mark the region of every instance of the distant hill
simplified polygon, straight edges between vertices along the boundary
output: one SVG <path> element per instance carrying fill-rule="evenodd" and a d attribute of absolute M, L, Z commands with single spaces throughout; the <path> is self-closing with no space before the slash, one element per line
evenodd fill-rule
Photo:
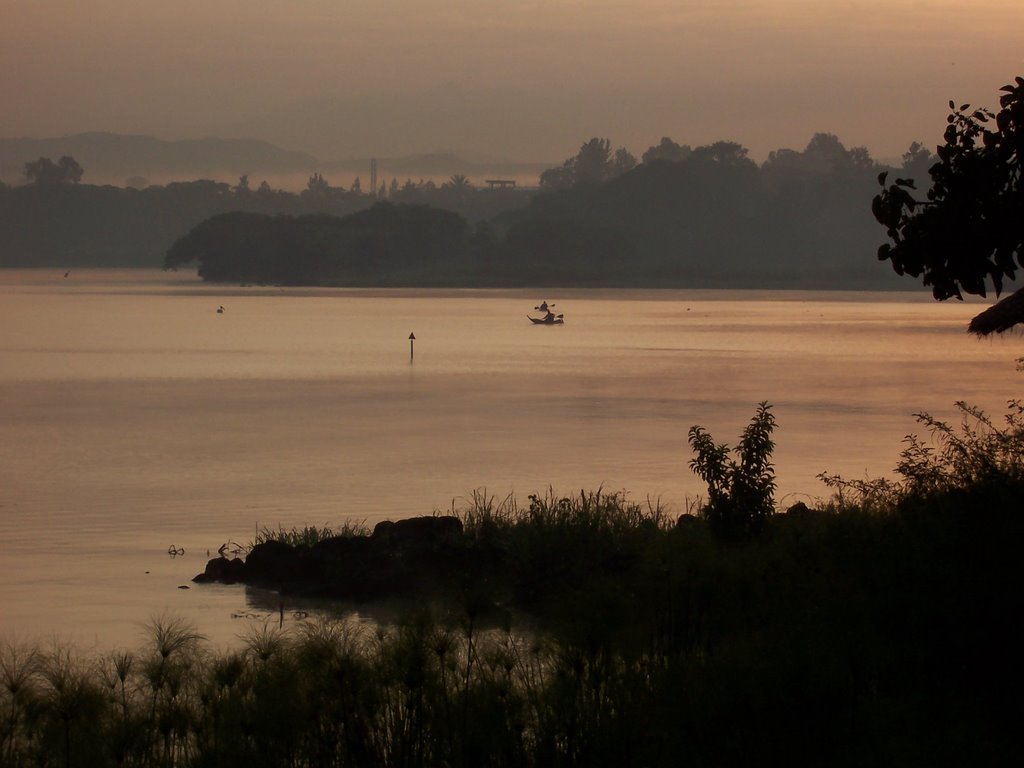
<path fill-rule="evenodd" d="M 24 181 L 24 163 L 46 156 L 55 160 L 62 155 L 73 156 L 85 170 L 84 182 L 95 184 L 111 184 L 123 186 L 129 178 L 138 177 L 152 183 L 203 178 L 234 180 L 243 174 L 276 176 L 311 172 L 317 168 L 318 160 L 310 154 L 283 149 L 261 140 L 208 138 L 195 140 L 168 141 L 149 136 L 91 132 L 56 138 L 0 138 L 0 180 L 16 184 Z"/>

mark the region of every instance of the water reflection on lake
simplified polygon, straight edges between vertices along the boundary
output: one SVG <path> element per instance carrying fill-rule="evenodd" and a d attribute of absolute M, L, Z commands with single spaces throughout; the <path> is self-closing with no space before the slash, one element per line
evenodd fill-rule
<path fill-rule="evenodd" d="M 997 412 L 1022 389 L 1013 361 L 1022 355 L 1020 337 L 979 342 L 963 331 L 980 304 L 934 303 L 925 290 L 905 294 L 685 291 L 431 291 L 329 290 L 206 286 L 192 276 L 147 272 L 6 272 L 0 274 L 0 594 L 5 609 L 0 633 L 37 636 L 54 634 L 103 645 L 135 645 L 143 621 L 165 610 L 185 615 L 219 643 L 238 633 L 246 613 L 277 614 L 246 603 L 244 588 L 214 585 L 181 589 L 225 541 L 249 542 L 259 527 L 337 524 L 347 517 L 374 522 L 449 508 L 478 487 L 498 496 L 538 491 L 625 490 L 636 500 L 651 497 L 679 513 L 704 490 L 688 469 L 688 426 L 702 423 L 718 441 L 734 442 L 761 399 L 774 403 L 778 423 L 776 461 L 782 503 L 825 494 L 815 475 L 824 470 L 859 477 L 888 473 L 919 409 L 952 418 L 954 400 L 965 399 Z M 544 298 L 567 316 L 564 327 L 532 326 L 525 315 Z M 410 361 L 410 331 L 416 333 L 415 359 Z M 166 552 L 172 543 L 186 554 L 172 558 Z"/>

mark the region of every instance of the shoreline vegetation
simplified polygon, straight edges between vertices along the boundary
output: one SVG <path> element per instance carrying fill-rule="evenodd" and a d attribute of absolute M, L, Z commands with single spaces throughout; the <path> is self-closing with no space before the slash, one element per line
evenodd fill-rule
<path fill-rule="evenodd" d="M 465 508 L 374 528 L 263 530 L 245 561 L 282 588 L 312 560 L 343 591 L 375 574 L 351 569 L 367 551 L 388 557 L 410 599 L 401 620 L 376 628 L 316 618 L 285 632 L 270 623 L 250 629 L 236 649 L 214 653 L 183 620 L 155 618 L 146 647 L 83 659 L 67 648 L 0 642 L 0 764 L 13 767 L 30 765 L 147 766 L 574 766 L 747 765 L 751 759 L 831 766 L 996 764 L 1016 752 L 1021 662 L 1019 547 L 1024 521 L 1024 404 L 1011 402 L 1001 422 L 961 402 L 960 426 L 917 415 L 929 437 L 908 436 L 894 479 L 858 480 L 822 476 L 833 495 L 812 509 L 803 504 L 774 511 L 770 406 L 762 402 L 734 451 L 695 426 L 691 431 L 692 467 L 708 484 L 708 499 L 691 513 L 672 521 L 658 506 L 600 490 L 568 497 L 533 495 L 527 505 L 477 492 Z"/>

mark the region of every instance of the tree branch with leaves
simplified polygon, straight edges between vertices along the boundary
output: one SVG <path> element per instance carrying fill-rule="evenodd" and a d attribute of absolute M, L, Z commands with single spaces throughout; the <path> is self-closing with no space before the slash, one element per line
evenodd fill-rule
<path fill-rule="evenodd" d="M 887 187 L 887 172 L 878 176 L 883 191 L 873 199 L 873 215 L 885 227 L 890 241 L 878 249 L 878 259 L 890 261 L 897 274 L 920 278 L 938 300 L 963 299 L 963 293 L 986 296 L 989 284 L 999 297 L 1006 280 L 1014 280 L 1018 269 L 1024 265 L 1024 188 L 1021 163 L 1024 152 L 1024 78 L 1018 76 L 1013 84 L 1003 86 L 999 112 L 963 104 L 958 108 L 951 100 L 943 144 L 937 148 L 938 161 L 929 170 L 931 185 L 924 200 L 918 197 L 915 181 L 900 177 Z"/>

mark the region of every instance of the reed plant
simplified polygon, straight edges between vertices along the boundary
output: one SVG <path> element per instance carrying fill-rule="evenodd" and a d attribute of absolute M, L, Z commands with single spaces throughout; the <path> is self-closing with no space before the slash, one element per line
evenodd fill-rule
<path fill-rule="evenodd" d="M 453 502 L 452 511 L 462 522 L 466 533 L 473 538 L 483 538 L 496 532 L 530 528 L 547 532 L 566 531 L 577 532 L 590 531 L 613 535 L 623 534 L 635 530 L 665 530 L 673 524 L 660 501 L 648 499 L 644 505 L 629 499 L 625 492 L 609 492 L 600 487 L 595 491 L 581 490 L 577 496 L 562 496 L 549 487 L 545 493 L 528 495 L 528 506 L 522 507 L 513 493 L 498 501 L 484 489 L 474 490 L 464 507 L 457 507 Z"/>
<path fill-rule="evenodd" d="M 294 526 L 288 529 L 281 525 L 274 529 L 264 526 L 257 531 L 256 535 L 248 547 L 249 550 L 258 545 L 273 542 L 283 543 L 296 547 L 312 547 L 327 539 L 335 537 L 349 537 L 369 535 L 370 531 L 364 519 L 345 519 L 339 527 L 323 526 Z"/>
<path fill-rule="evenodd" d="M 4 639 L 0 645 L 0 703 L 2 707 L 2 724 L 0 728 L 0 763 L 13 768 L 25 764 L 31 749 L 32 729 L 30 725 L 39 695 L 39 679 L 42 657 L 38 650 L 25 642 Z"/>

